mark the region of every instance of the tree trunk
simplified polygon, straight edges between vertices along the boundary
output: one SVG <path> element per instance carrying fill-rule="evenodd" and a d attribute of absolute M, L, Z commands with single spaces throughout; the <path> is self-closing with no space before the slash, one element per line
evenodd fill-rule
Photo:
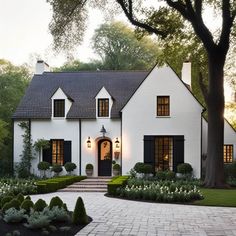
<path fill-rule="evenodd" d="M 209 79 L 208 94 L 207 98 L 208 118 L 208 145 L 206 165 L 206 174 L 204 182 L 205 187 L 214 188 L 225 188 L 226 186 L 224 174 L 223 150 L 224 144 L 224 60 L 225 56 L 218 52 L 210 53 L 208 55 Z"/>

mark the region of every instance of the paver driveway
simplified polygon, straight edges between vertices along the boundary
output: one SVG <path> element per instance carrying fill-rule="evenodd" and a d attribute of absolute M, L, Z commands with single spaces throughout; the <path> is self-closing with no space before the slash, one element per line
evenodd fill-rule
<path fill-rule="evenodd" d="M 80 196 L 83 198 L 87 212 L 93 219 L 93 221 L 76 235 L 82 236 L 87 235 L 132 235 L 137 236 L 166 235 L 198 235 L 202 236 L 207 235 L 236 235 L 236 208 L 210 207 L 205 207 L 182 205 L 167 204 L 147 203 L 124 200 L 116 199 L 105 197 L 103 193 L 51 193 L 53 194 L 35 195 L 31 196 L 33 201 L 42 198 L 48 202 L 54 196 L 59 196 L 67 205 L 70 210 L 73 210 L 77 197 Z"/>

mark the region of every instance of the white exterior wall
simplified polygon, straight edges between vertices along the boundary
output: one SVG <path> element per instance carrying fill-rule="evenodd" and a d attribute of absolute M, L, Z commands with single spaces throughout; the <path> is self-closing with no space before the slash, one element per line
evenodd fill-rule
<path fill-rule="evenodd" d="M 18 125 L 24 120 L 20 121 L 15 121 L 14 124 L 14 141 L 13 139 L 14 151 L 13 153 L 14 157 L 14 163 L 16 163 L 20 162 L 21 158 L 21 156 L 23 149 L 23 139 L 22 135 L 24 134 L 24 130 Z"/>
<path fill-rule="evenodd" d="M 77 121 L 72 121 L 64 119 L 65 120 L 55 120 L 47 121 L 49 120 L 41 121 L 31 120 L 31 134 L 33 142 L 33 143 L 38 140 L 36 139 L 40 139 L 42 138 L 47 140 L 54 139 L 63 139 L 66 141 L 71 141 L 71 162 L 75 163 L 77 165 L 77 169 L 73 172 L 79 175 L 79 155 L 78 157 L 79 151 L 79 122 Z M 32 168 L 34 169 L 34 173 L 37 173 L 37 165 L 39 161 L 37 157 L 33 162 Z"/>
<path fill-rule="evenodd" d="M 114 161 L 115 142 L 116 138 L 121 142 L 121 136 L 120 134 L 121 130 L 120 125 L 121 123 L 119 119 L 99 118 L 100 119 L 88 120 L 82 120 L 81 123 L 81 132 L 82 130 L 81 136 L 82 144 L 81 142 L 82 156 L 82 162 L 81 167 L 82 175 L 85 175 L 85 168 L 88 163 L 89 163 L 93 164 L 94 168 L 93 176 L 97 176 L 98 174 L 98 148 L 97 143 L 102 136 L 100 132 L 103 124 L 107 132 L 105 136 L 112 141 L 112 156 Z M 87 143 L 88 137 L 90 137 L 91 143 L 91 148 L 87 148 Z M 119 165 L 120 163 L 120 158 L 116 161 Z"/>
<path fill-rule="evenodd" d="M 77 168 L 74 172 L 75 174 L 79 174 L 79 156 L 78 158 L 79 152 L 79 121 L 69 121 L 64 119 L 62 120 L 31 120 L 31 136 L 33 145 L 38 139 L 43 139 L 47 140 L 54 139 L 63 139 L 66 141 L 71 141 L 71 162 L 74 162 L 77 166 Z M 14 124 L 14 162 L 20 162 L 22 152 L 23 148 L 23 141 L 22 134 L 24 134 L 24 130 L 17 125 L 22 121 L 15 121 Z M 32 162 L 32 167 L 31 172 L 39 176 L 39 172 L 37 168 L 37 164 L 42 160 L 42 154 L 39 161 L 39 154 L 35 152 L 34 153 L 35 158 Z M 60 174 L 65 174 L 65 171 Z"/>
<path fill-rule="evenodd" d="M 229 124 L 225 119 L 224 126 L 224 143 L 225 145 L 229 144 L 233 145 L 233 150 L 234 148 L 233 155 L 235 161 L 236 159 L 236 133 L 233 128 L 232 128 Z M 207 143 L 208 125 L 207 121 L 204 118 L 203 120 L 203 130 L 202 147 L 203 153 L 206 154 L 207 152 Z"/>
<path fill-rule="evenodd" d="M 160 68 L 155 67 L 138 89 L 127 104 L 122 111 L 122 169 L 123 167 L 122 173 L 125 174 L 134 166 L 136 162 L 144 162 L 144 143 L 143 141 L 144 135 L 184 135 L 185 140 L 184 145 L 184 162 L 190 163 L 194 170 L 194 174 L 196 177 L 200 177 L 201 155 L 201 116 L 202 108 L 192 95 L 172 70 L 168 67 Z M 170 117 L 156 117 L 156 108 L 157 96 L 166 96 L 170 96 Z"/>

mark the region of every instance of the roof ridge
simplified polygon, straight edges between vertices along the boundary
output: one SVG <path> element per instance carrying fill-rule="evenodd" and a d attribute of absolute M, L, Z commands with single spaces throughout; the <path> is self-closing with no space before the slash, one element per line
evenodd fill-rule
<path fill-rule="evenodd" d="M 108 72 L 118 73 L 121 72 L 147 72 L 150 70 L 100 70 L 98 71 L 55 71 L 45 72 L 42 74 L 57 73 L 93 73 Z"/>

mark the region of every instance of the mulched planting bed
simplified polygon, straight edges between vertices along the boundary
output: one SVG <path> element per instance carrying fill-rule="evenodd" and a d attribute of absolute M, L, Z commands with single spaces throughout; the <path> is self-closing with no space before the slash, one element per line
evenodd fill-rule
<path fill-rule="evenodd" d="M 20 236 L 40 236 L 45 235 L 47 234 L 42 234 L 42 229 L 34 229 L 34 230 L 26 228 L 22 223 L 7 223 L 1 219 L 0 222 L 0 236 L 4 236 L 8 233 L 12 233 L 15 229 L 16 230 L 20 232 Z M 53 236 L 73 236 L 86 226 L 87 225 L 75 225 L 71 223 L 66 223 L 62 222 L 64 223 L 54 223 L 50 224 L 56 226 L 57 230 L 54 232 L 50 231 L 47 226 L 47 228 L 46 228 L 49 233 L 48 235 Z M 59 228 L 62 227 L 66 227 L 71 227 L 70 230 L 62 232 Z M 92 220 L 92 217 L 88 217 L 89 221 L 89 224 Z"/>

